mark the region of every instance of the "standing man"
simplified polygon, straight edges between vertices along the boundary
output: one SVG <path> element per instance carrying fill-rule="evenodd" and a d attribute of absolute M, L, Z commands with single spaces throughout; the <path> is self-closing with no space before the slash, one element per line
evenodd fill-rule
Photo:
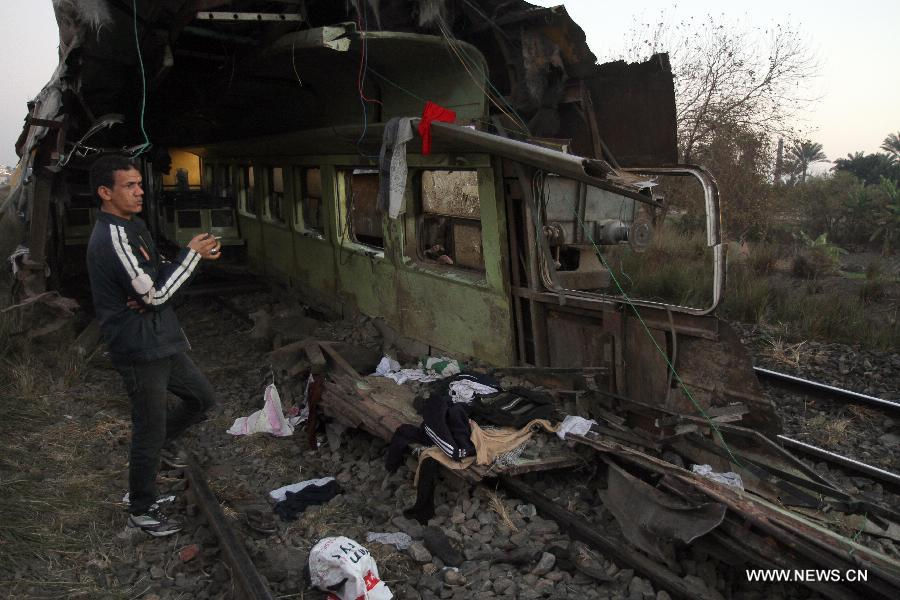
<path fill-rule="evenodd" d="M 143 207 L 142 175 L 133 163 L 124 156 L 103 156 L 90 169 L 90 184 L 102 204 L 87 248 L 87 262 L 95 310 L 113 363 L 122 377 L 131 403 L 132 423 L 129 474 L 130 515 L 127 524 L 157 537 L 170 535 L 180 530 L 181 524 L 162 514 L 157 503 L 156 479 L 163 445 L 200 420 L 217 403 L 211 385 L 186 354 L 189 345 L 172 306 L 172 301 L 178 292 L 186 287 L 201 259 L 214 260 L 219 258 L 220 245 L 212 235 L 203 234 L 195 236 L 172 263 L 160 256 L 144 222 L 136 217 Z M 166 391 L 174 393 L 183 401 L 175 410 L 167 410 Z"/>

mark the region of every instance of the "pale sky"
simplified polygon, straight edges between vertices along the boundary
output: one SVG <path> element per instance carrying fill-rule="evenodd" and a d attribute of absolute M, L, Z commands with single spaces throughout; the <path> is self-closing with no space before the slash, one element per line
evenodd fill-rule
<path fill-rule="evenodd" d="M 900 2 L 883 0 L 857 0 L 851 3 L 828 0 L 760 0 L 725 3 L 720 0 L 695 0 L 678 4 L 668 0 L 645 0 L 639 3 L 612 2 L 601 0 L 568 0 L 563 2 L 571 16 L 586 31 L 588 44 L 601 60 L 616 56 L 623 50 L 630 31 L 636 23 L 658 22 L 662 10 L 669 20 L 679 20 L 689 16 L 700 18 L 711 12 L 725 22 L 764 27 L 787 21 L 805 37 L 820 63 L 820 75 L 809 94 L 821 98 L 811 109 L 802 124 L 811 139 L 823 144 L 826 155 L 832 159 L 857 151 L 875 152 L 888 133 L 900 131 L 900 70 L 896 66 L 900 51 L 900 35 L 895 31 L 900 20 Z M 56 64 L 57 29 L 50 0 L 0 0 L 0 164 L 14 165 L 17 161 L 13 146 L 22 126 L 27 100 L 35 96 L 50 77 Z M 536 4 L 553 5 L 560 1 L 531 0 Z"/>

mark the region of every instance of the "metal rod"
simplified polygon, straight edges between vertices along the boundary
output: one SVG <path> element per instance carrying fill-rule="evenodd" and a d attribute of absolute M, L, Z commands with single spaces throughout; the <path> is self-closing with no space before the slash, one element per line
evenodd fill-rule
<path fill-rule="evenodd" d="M 900 475 L 895 474 L 862 462 L 829 451 L 791 438 L 783 435 L 778 435 L 777 438 L 786 446 L 846 467 L 872 476 L 885 482 L 900 486 Z"/>
<path fill-rule="evenodd" d="M 199 506 L 206 516 L 210 527 L 220 542 L 222 552 L 231 567 L 233 577 L 245 593 L 244 597 L 250 600 L 274 600 L 273 596 L 258 572 L 248 554 L 243 543 L 239 540 L 230 526 L 205 478 L 197 460 L 193 453 L 188 453 L 186 473 L 190 485 L 190 489 L 195 497 Z"/>
<path fill-rule="evenodd" d="M 817 382 L 805 379 L 788 374 L 773 371 L 758 367 L 754 367 L 754 371 L 760 376 L 776 380 L 790 383 L 824 392 L 838 396 L 842 396 L 848 400 L 871 404 L 896 410 L 900 408 L 900 403 L 889 400 L 883 399 Z"/>

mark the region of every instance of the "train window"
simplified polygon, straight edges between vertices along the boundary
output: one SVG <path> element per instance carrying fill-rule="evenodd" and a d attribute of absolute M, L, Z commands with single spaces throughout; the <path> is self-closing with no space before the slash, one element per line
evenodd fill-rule
<path fill-rule="evenodd" d="M 267 167 L 263 169 L 264 175 L 264 196 L 263 213 L 266 219 L 275 222 L 284 223 L 284 180 L 282 167 Z"/>
<path fill-rule="evenodd" d="M 254 175 L 252 167 L 246 166 L 238 166 L 235 171 L 236 179 L 235 186 L 237 191 L 238 209 L 241 214 L 251 217 L 256 217 L 256 204 L 254 192 Z"/>
<path fill-rule="evenodd" d="M 418 239 L 420 256 L 426 260 L 477 271 L 485 271 L 481 231 L 479 188 L 477 170 L 436 171 L 421 172 L 421 215 Z"/>
<path fill-rule="evenodd" d="M 352 241 L 381 250 L 384 249 L 384 243 L 381 212 L 377 210 L 377 195 L 379 184 L 379 174 L 377 170 L 362 168 L 344 171 L 347 192 L 346 196 L 348 221 L 346 227 Z"/>
<path fill-rule="evenodd" d="M 321 173 L 319 168 L 296 167 L 294 171 L 293 186 L 294 208 L 294 226 L 297 231 L 304 231 L 324 236 L 324 220 L 322 198 Z"/>

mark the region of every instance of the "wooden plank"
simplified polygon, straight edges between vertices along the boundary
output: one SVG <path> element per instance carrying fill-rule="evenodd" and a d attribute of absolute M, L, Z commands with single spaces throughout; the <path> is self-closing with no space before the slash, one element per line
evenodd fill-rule
<path fill-rule="evenodd" d="M 362 377 L 338 352 L 332 347 L 330 342 L 323 342 L 319 342 L 319 345 L 331 358 L 340 368 L 357 380 L 363 379 Z"/>
<path fill-rule="evenodd" d="M 327 363 L 322 351 L 321 347 L 317 341 L 309 341 L 304 346 L 304 350 L 309 360 L 310 366 L 312 373 L 317 374 L 324 372 Z"/>

